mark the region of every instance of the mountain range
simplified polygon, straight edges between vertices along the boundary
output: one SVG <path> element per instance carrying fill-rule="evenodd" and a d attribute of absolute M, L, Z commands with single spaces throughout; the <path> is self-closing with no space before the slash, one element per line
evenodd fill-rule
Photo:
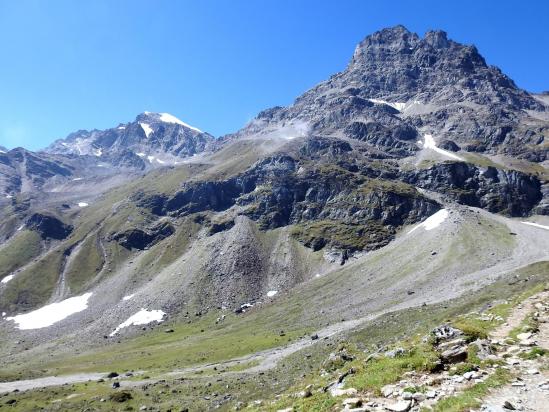
<path fill-rule="evenodd" d="M 372 316 L 425 307 L 452 306 L 466 298 L 486 296 L 487 290 L 528 273 L 531 281 L 542 282 L 549 273 L 549 95 L 525 92 L 498 68 L 489 65 L 474 46 L 458 44 L 441 31 L 431 31 L 421 37 L 401 26 L 380 30 L 359 42 L 346 68 L 297 97 L 291 106 L 265 109 L 239 131 L 217 138 L 166 113 L 147 112 L 107 130 L 79 130 L 39 151 L 0 148 L 0 357 L 5 380 L 73 373 L 103 372 L 112 367 L 157 373 L 238 358 L 278 347 L 290 357 L 309 347 L 309 333 L 343 333 L 368 324 Z M 232 407 L 257 395 L 268 396 L 278 391 L 256 387 L 227 398 L 191 394 L 184 402 L 201 410 Z M 291 362 L 280 356 L 268 369 L 258 368 L 267 388 L 281 376 L 263 377 L 264 371 Z M 294 384 L 304 370 L 298 366 L 279 390 Z"/>

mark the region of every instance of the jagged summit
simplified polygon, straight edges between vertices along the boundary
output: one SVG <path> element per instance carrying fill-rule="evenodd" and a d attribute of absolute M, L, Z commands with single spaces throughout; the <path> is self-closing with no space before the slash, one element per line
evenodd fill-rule
<path fill-rule="evenodd" d="M 534 120 L 527 120 L 529 111 L 546 112 L 546 105 L 519 87 L 497 67 L 489 66 L 475 46 L 462 44 L 450 39 L 445 31 L 436 30 L 427 32 L 423 38 L 400 25 L 373 33 L 358 44 L 347 68 L 309 90 L 295 100 L 292 106 L 265 110 L 244 130 L 244 134 L 287 129 L 288 124 L 304 124 L 311 135 L 343 135 L 368 142 L 385 153 L 374 156 L 411 155 L 416 149 L 414 139 L 424 133 L 434 134 L 441 139 L 451 140 L 468 151 L 502 153 L 525 156 L 534 161 L 542 161 L 547 158 L 547 152 L 539 143 L 549 132 L 546 125 Z M 404 141 L 391 141 L 390 135 L 404 136 Z"/>

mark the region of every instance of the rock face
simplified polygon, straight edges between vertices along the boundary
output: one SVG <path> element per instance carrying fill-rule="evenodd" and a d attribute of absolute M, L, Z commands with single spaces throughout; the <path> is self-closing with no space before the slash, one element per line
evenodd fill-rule
<path fill-rule="evenodd" d="M 64 223 L 59 219 L 53 216 L 45 214 L 35 213 L 27 220 L 27 228 L 38 231 L 43 239 L 48 239 L 61 240 L 66 238 L 72 231 L 73 227 Z"/>
<path fill-rule="evenodd" d="M 418 187 L 442 193 L 462 204 L 478 207 L 497 213 L 504 213 L 511 216 L 527 216 L 542 198 L 541 184 L 537 177 L 512 170 L 503 170 L 493 167 L 481 168 L 463 162 L 438 164 L 428 169 L 412 172 L 406 177 L 405 181 Z"/>
<path fill-rule="evenodd" d="M 175 229 L 169 222 L 163 222 L 148 229 L 143 230 L 138 228 L 131 229 L 112 235 L 112 239 L 116 241 L 126 248 L 131 250 L 132 249 L 142 250 L 149 247 L 170 236 L 174 233 Z"/>
<path fill-rule="evenodd" d="M 22 148 L 17 148 L 6 152 L 0 151 L 0 190 L 6 193 L 20 193 L 23 189 L 30 190 L 40 189 L 49 180 L 53 178 L 66 178 L 70 176 L 74 173 L 74 167 L 68 162 L 55 156 L 44 154 L 34 153 Z"/>
<path fill-rule="evenodd" d="M 184 216 L 189 214 L 208 211 L 219 212 L 238 207 L 239 213 L 257 221 L 262 229 L 271 229 L 294 224 L 294 236 L 316 251 L 327 245 L 350 252 L 377 248 L 389 242 L 398 226 L 415 223 L 440 209 L 437 203 L 423 196 L 410 185 L 369 176 L 369 170 L 353 172 L 333 165 L 305 167 L 307 159 L 297 160 L 289 156 L 277 156 L 262 160 L 240 175 L 225 181 L 204 182 L 184 184 L 182 190 L 169 198 L 154 196 L 141 199 L 139 204 L 160 215 Z M 306 152 L 312 143 L 308 142 L 302 147 Z"/>

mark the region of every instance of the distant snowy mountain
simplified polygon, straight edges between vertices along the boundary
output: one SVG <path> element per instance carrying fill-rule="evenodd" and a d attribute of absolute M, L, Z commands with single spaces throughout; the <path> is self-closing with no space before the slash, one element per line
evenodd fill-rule
<path fill-rule="evenodd" d="M 159 165 L 176 162 L 178 158 L 185 158 L 208 150 L 214 140 L 213 136 L 185 123 L 169 113 L 160 113 L 144 112 L 136 117 L 134 122 L 120 124 L 116 127 L 105 130 L 80 130 L 71 134 L 67 138 L 58 140 L 48 147 L 44 152 L 71 155 L 84 155 L 104 158 L 112 163 L 126 162 L 133 163 L 137 166 L 141 162 Z"/>

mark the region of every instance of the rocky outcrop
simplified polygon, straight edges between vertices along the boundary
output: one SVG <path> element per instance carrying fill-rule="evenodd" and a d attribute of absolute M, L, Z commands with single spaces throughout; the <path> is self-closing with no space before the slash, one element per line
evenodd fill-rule
<path fill-rule="evenodd" d="M 329 245 L 338 249 L 350 251 L 367 250 L 382 246 L 391 240 L 397 227 L 419 221 L 438 210 L 438 204 L 422 195 L 406 183 L 364 176 L 360 170 L 353 172 L 332 164 L 302 166 L 290 156 L 274 156 L 261 161 L 242 174 L 224 181 L 193 182 L 184 185 L 182 190 L 168 199 L 160 195 L 144 196 L 139 200 L 139 205 L 157 213 L 178 216 L 207 211 L 218 212 L 234 207 L 238 209 L 238 214 L 244 215 L 257 222 L 262 229 L 272 229 L 289 225 L 294 226 L 294 236 L 307 246 L 317 250 Z M 346 154 L 346 145 L 321 140 L 308 143 L 304 148 L 309 152 L 313 143 L 315 148 L 324 145 L 324 149 L 312 151 L 315 157 L 321 150 L 329 150 L 333 157 L 335 148 Z M 232 223 L 223 222 L 212 227 L 211 234 L 232 227 Z"/>
<path fill-rule="evenodd" d="M 69 236 L 73 229 L 71 225 L 66 224 L 56 217 L 51 215 L 39 213 L 35 213 L 27 220 L 26 225 L 28 229 L 37 231 L 43 239 L 47 239 L 62 240 Z"/>
<path fill-rule="evenodd" d="M 526 216 L 535 208 L 542 198 L 540 181 L 536 177 L 514 170 L 505 170 L 492 167 L 483 168 L 462 162 L 446 162 L 434 166 L 428 169 L 411 172 L 405 175 L 403 180 L 418 187 L 441 193 L 460 203 L 485 209 L 491 212 L 502 213 L 512 216 Z"/>
<path fill-rule="evenodd" d="M 152 246 L 164 239 L 170 236 L 175 232 L 175 228 L 168 222 L 162 222 L 147 229 L 134 228 L 122 232 L 116 233 L 111 236 L 111 239 L 117 242 L 127 249 L 132 250 L 132 249 L 143 250 Z"/>

